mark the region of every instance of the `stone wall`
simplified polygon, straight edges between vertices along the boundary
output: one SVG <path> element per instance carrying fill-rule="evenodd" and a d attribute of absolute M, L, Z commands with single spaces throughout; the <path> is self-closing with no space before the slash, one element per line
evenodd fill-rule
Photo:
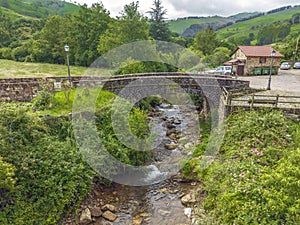
<path fill-rule="evenodd" d="M 271 65 L 271 61 L 272 61 L 271 57 L 266 57 L 266 62 L 262 63 L 260 63 L 260 57 L 248 57 L 248 58 L 245 65 L 245 75 L 253 75 L 254 73 L 254 69 L 257 68 L 265 68 L 269 69 Z M 280 62 L 281 58 L 274 58 L 273 61 L 272 67 L 276 69 L 276 74 L 278 74 L 278 70 L 280 66 Z M 265 75 L 267 75 L 266 73 Z"/>

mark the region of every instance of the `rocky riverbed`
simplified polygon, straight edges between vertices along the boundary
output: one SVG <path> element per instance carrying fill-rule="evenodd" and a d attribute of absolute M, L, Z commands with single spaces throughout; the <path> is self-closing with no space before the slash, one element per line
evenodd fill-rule
<path fill-rule="evenodd" d="M 138 187 L 113 183 L 109 186 L 98 185 L 95 183 L 93 190 L 86 198 L 77 213 L 69 216 L 64 222 L 65 225 L 86 224 L 98 225 L 102 224 L 107 225 L 138 225 L 147 224 L 176 225 L 193 224 L 193 207 L 201 197 L 196 194 L 201 192 L 196 181 L 187 180 L 178 173 L 163 181 L 151 185 Z M 198 118 L 197 114 L 194 110 L 163 104 L 150 114 L 150 120 L 156 124 L 153 131 L 160 132 L 164 132 L 162 141 L 157 148 L 153 150 L 153 161 L 150 166 L 153 170 L 147 175 L 147 179 L 153 180 L 162 175 L 161 169 L 161 165 L 179 163 L 183 155 L 186 156 L 190 155 L 193 147 L 197 142 L 199 135 L 195 130 L 195 122 Z"/>

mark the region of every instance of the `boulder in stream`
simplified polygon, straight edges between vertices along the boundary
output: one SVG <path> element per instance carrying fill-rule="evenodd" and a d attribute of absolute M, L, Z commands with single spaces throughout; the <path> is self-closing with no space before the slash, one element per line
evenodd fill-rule
<path fill-rule="evenodd" d="M 173 150 L 177 148 L 178 146 L 178 144 L 165 144 L 166 149 L 171 150 Z"/>
<path fill-rule="evenodd" d="M 102 217 L 109 221 L 114 222 L 116 220 L 117 216 L 115 214 L 110 211 L 105 211 L 102 215 Z"/>
<path fill-rule="evenodd" d="M 108 211 L 108 210 L 112 212 L 115 212 L 115 206 L 110 204 L 108 204 L 104 205 L 101 209 L 103 211 Z"/>
<path fill-rule="evenodd" d="M 192 203 L 196 203 L 195 193 L 194 195 L 194 193 L 190 193 L 186 195 L 184 195 L 181 199 L 181 201 L 183 205 L 187 205 Z"/>
<path fill-rule="evenodd" d="M 82 211 L 79 222 L 80 222 L 81 225 L 86 225 L 92 222 L 91 210 L 90 212 L 89 208 L 86 208 L 86 209 Z"/>
<path fill-rule="evenodd" d="M 102 211 L 100 207 L 95 207 L 91 208 L 90 212 L 91 210 L 91 215 L 94 217 L 100 217 L 102 215 Z"/>

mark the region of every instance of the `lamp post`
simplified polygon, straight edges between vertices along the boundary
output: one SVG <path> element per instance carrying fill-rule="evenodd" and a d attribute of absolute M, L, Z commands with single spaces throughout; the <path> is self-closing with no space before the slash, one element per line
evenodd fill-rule
<path fill-rule="evenodd" d="M 273 49 L 271 52 L 271 60 L 270 69 L 268 83 L 267 90 L 271 90 L 271 82 L 272 70 L 274 57 L 276 53 L 277 52 Z"/>
<path fill-rule="evenodd" d="M 71 84 L 70 69 L 69 59 L 69 55 L 68 54 L 70 49 L 68 45 L 65 45 L 64 48 L 66 53 L 67 59 L 68 73 L 68 77 L 70 85 Z"/>

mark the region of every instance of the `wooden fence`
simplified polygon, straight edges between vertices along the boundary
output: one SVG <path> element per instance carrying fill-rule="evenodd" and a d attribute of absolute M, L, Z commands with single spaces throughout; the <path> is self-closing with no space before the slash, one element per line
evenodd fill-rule
<path fill-rule="evenodd" d="M 223 98 L 225 105 L 229 108 L 229 112 L 232 112 L 234 108 L 245 108 L 249 109 L 266 108 L 272 108 L 281 109 L 284 111 L 294 113 L 300 115 L 300 95 L 296 96 L 297 95 L 267 95 L 256 93 L 245 94 L 243 95 L 236 93 L 232 93 L 227 90 L 223 87 Z"/>

